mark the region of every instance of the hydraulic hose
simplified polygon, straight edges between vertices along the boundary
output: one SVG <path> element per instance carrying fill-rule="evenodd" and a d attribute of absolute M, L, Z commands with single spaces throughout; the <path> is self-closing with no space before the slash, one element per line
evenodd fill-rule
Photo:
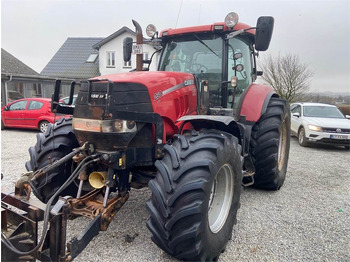
<path fill-rule="evenodd" d="M 81 169 L 90 164 L 99 161 L 100 154 L 96 154 L 87 157 L 81 162 L 71 175 L 66 181 L 56 192 L 50 199 L 47 203 L 44 214 L 44 224 L 42 233 L 41 238 L 37 246 L 32 249 L 33 250 L 27 251 L 21 251 L 17 249 L 3 233 L 1 235 L 1 240 L 4 245 L 12 251 L 17 254 L 22 256 L 26 255 L 30 255 L 38 250 L 43 244 L 44 240 L 45 240 L 48 229 L 48 225 L 50 213 L 50 209 L 55 198 L 68 186 L 72 183 L 79 173 Z M 86 161 L 90 161 L 88 162 L 86 164 Z"/>

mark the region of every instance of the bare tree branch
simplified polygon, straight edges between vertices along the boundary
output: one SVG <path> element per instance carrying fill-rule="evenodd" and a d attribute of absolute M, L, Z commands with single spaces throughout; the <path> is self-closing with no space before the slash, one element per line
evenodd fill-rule
<path fill-rule="evenodd" d="M 291 103 L 302 99 L 308 92 L 310 88 L 310 83 L 309 81 L 313 74 L 308 68 L 307 64 L 300 63 L 297 55 L 288 54 L 284 56 L 279 55 L 275 58 L 270 55 L 263 62 L 261 66 L 264 73 L 262 77 L 265 83 L 273 87 L 277 94 L 282 98 L 286 99 Z"/>

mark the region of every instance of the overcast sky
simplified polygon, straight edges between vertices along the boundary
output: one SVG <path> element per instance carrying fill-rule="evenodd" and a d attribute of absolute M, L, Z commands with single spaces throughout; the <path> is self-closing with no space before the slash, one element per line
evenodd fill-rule
<path fill-rule="evenodd" d="M 275 20 L 275 26 L 270 47 L 261 57 L 267 54 L 276 55 L 293 54 L 297 55 L 302 63 L 307 63 L 314 74 L 311 85 L 311 91 L 327 91 L 350 92 L 350 1 L 346 0 L 293 0 L 257 1 L 249 0 L 242 1 L 226 0 L 118 0 L 111 1 L 47 0 L 1 0 L 1 47 L 39 73 L 51 59 L 68 37 L 106 37 L 125 26 L 134 29 L 131 19 L 138 21 L 145 33 L 145 27 L 150 23 L 154 23 L 159 31 L 166 28 L 171 28 L 207 24 L 223 21 L 227 13 L 233 11 L 239 14 L 240 21 L 255 26 L 257 18 L 264 15 L 274 16 Z"/>

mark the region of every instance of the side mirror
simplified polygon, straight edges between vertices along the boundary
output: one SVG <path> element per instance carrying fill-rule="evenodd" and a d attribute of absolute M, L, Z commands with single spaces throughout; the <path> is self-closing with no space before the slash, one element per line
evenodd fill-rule
<path fill-rule="evenodd" d="M 4 108 L 5 111 L 8 111 L 9 109 L 8 105 L 7 107 L 6 105 Z"/>
<path fill-rule="evenodd" d="M 269 16 L 263 16 L 258 18 L 256 27 L 255 42 L 255 49 L 258 51 L 266 51 L 268 48 L 271 40 L 274 24 L 274 18 Z"/>
<path fill-rule="evenodd" d="M 125 62 L 126 62 L 130 61 L 132 52 L 132 48 L 133 38 L 129 37 L 126 37 L 123 41 L 123 58 Z"/>
<path fill-rule="evenodd" d="M 300 115 L 297 111 L 296 113 L 293 113 L 292 116 L 297 117 L 298 117 L 299 119 Z"/>

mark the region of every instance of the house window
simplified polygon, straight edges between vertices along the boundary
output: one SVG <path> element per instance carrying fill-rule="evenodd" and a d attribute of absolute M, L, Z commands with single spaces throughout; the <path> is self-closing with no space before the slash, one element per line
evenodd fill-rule
<path fill-rule="evenodd" d="M 98 54 L 90 54 L 90 55 L 86 61 L 88 63 L 94 63 L 95 62 L 97 57 L 98 57 Z"/>
<path fill-rule="evenodd" d="M 126 62 L 124 60 L 124 66 L 122 67 L 127 68 L 131 68 L 131 60 L 130 60 Z"/>
<path fill-rule="evenodd" d="M 107 52 L 107 65 L 105 66 L 110 67 L 115 67 L 115 52 Z"/>
<path fill-rule="evenodd" d="M 143 60 L 148 60 L 149 58 L 149 53 L 143 53 Z"/>
<path fill-rule="evenodd" d="M 34 83 L 33 85 L 32 83 L 31 92 L 31 97 L 42 97 L 42 92 L 41 85 L 39 82 L 38 84 Z"/>

